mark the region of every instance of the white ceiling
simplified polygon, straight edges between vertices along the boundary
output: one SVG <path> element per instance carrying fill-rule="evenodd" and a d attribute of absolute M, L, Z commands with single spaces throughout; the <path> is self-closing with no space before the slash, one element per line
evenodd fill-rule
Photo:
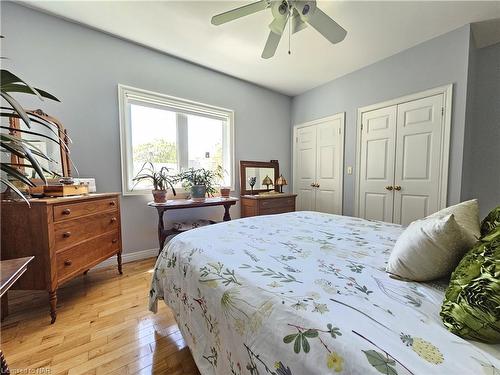
<path fill-rule="evenodd" d="M 271 10 L 267 10 L 221 26 L 212 26 L 210 20 L 213 15 L 252 2 L 233 1 L 24 1 L 30 6 L 95 28 L 167 53 L 289 95 L 295 95 L 385 58 L 427 40 L 455 29 L 469 23 L 500 17 L 500 1 L 480 2 L 449 1 L 445 2 L 411 2 L 407 1 L 391 2 L 318 1 L 319 6 L 349 32 L 346 39 L 337 45 L 332 45 L 310 27 L 292 36 L 291 43 L 292 55 L 287 54 L 288 47 L 287 38 L 283 38 L 273 59 L 265 60 L 260 57 L 269 31 L 267 25 L 272 21 Z"/>

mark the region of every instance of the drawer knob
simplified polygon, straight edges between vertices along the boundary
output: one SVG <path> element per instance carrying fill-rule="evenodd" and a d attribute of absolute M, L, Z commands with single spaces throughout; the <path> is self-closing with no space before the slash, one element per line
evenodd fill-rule
<path fill-rule="evenodd" d="M 68 259 L 64 261 L 64 265 L 66 266 L 70 266 L 72 265 L 72 261 Z"/>
<path fill-rule="evenodd" d="M 117 243 L 118 241 L 118 239 L 112 239 L 112 243 Z"/>
<path fill-rule="evenodd" d="M 71 212 L 72 211 L 68 208 L 67 208 L 63 210 L 62 213 L 64 215 L 69 215 Z"/>
<path fill-rule="evenodd" d="M 115 206 L 116 204 L 116 202 L 114 201 L 112 201 L 110 202 L 109 203 L 110 206 Z"/>
<path fill-rule="evenodd" d="M 69 238 L 71 236 L 71 232 L 69 231 L 65 232 L 63 234 L 64 239 L 65 238 Z"/>
<path fill-rule="evenodd" d="M 116 217 L 112 217 L 110 220 L 112 224 L 113 223 L 117 221 L 117 218 Z"/>

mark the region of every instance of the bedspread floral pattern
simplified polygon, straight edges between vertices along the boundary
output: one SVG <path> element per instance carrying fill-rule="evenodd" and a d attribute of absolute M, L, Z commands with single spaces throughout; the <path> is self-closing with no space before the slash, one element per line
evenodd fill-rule
<path fill-rule="evenodd" d="M 486 350 L 451 334 L 442 325 L 438 314 L 443 295 L 443 284 L 424 284 L 392 280 L 384 271 L 389 252 L 403 229 L 397 225 L 340 216 L 309 212 L 296 212 L 282 215 L 256 217 L 228 222 L 202 228 L 179 235 L 170 242 L 157 260 L 150 293 L 150 310 L 156 311 L 158 300 L 163 299 L 172 309 L 185 339 L 202 374 L 251 374 L 296 375 L 341 373 L 362 374 L 483 374 L 499 375 L 499 347 L 490 347 Z"/>

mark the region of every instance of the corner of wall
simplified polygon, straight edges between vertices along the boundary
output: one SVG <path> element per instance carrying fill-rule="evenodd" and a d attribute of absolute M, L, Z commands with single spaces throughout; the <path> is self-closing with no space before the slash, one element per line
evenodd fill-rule
<path fill-rule="evenodd" d="M 461 192 L 460 197 L 461 201 L 473 198 L 472 186 L 473 154 L 473 149 L 472 142 L 474 117 L 473 113 L 474 109 L 474 101 L 476 86 L 476 69 L 477 51 L 472 33 L 472 29 L 469 23 L 468 28 L 468 33 L 469 41 L 467 51 L 468 55 L 467 58 L 466 91 L 465 119 L 464 136 L 464 140 L 462 160 Z"/>

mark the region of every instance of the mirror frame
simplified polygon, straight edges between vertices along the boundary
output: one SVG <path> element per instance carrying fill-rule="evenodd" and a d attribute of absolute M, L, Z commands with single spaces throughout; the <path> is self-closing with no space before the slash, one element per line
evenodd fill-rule
<path fill-rule="evenodd" d="M 272 160 L 268 162 L 256 161 L 248 161 L 240 160 L 240 195 L 251 195 L 251 190 L 246 189 L 247 176 L 246 175 L 246 168 L 274 168 L 273 185 L 275 191 L 279 192 L 278 188 L 275 184 L 276 180 L 279 176 L 279 164 L 278 160 Z M 261 193 L 269 191 L 265 189 L 254 189 L 253 192 L 254 195 Z"/>
<path fill-rule="evenodd" d="M 62 144 L 59 145 L 60 151 L 60 157 L 62 176 L 65 177 L 71 177 L 71 164 L 68 151 L 69 149 L 69 139 L 67 131 L 59 120 L 45 113 L 41 109 L 36 109 L 38 110 L 26 111 L 28 113 L 44 119 L 44 120 L 53 124 L 58 130 L 59 139 L 64 141 L 64 145 Z M 20 120 L 16 117 L 9 117 L 9 133 L 17 137 L 21 137 L 20 132 L 16 130 L 20 128 Z M 11 163 L 20 163 L 23 161 L 17 156 L 11 154 Z M 20 171 L 24 173 L 24 167 L 17 167 Z"/>

